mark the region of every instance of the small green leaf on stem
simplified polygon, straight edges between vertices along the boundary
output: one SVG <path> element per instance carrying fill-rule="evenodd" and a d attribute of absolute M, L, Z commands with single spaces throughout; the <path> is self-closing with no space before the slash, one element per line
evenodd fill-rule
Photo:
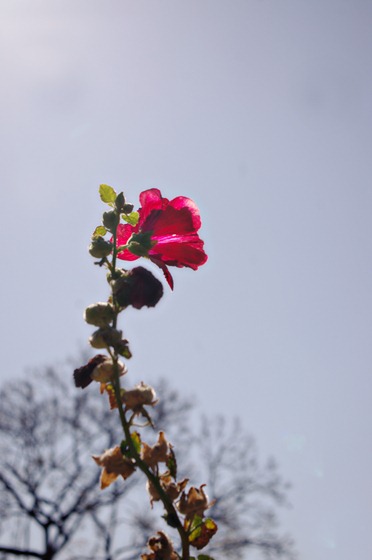
<path fill-rule="evenodd" d="M 204 521 L 205 525 L 207 529 L 212 530 L 216 529 L 216 524 L 213 519 L 209 518 L 206 518 Z"/>
<path fill-rule="evenodd" d="M 124 339 L 120 341 L 120 342 L 115 348 L 118 354 L 126 358 L 126 359 L 130 359 L 132 356 L 132 354 L 129 348 L 127 340 Z"/>
<path fill-rule="evenodd" d="M 193 520 L 191 527 L 191 531 L 189 535 L 189 541 L 192 546 L 198 549 L 204 548 L 209 542 L 218 529 L 216 523 L 210 518 L 208 518 L 203 521 L 202 518 L 196 515 Z"/>
<path fill-rule="evenodd" d="M 134 211 L 128 214 L 122 214 L 122 219 L 126 222 L 133 226 L 136 226 L 138 222 L 139 218 L 139 213 L 136 211 Z"/>
<path fill-rule="evenodd" d="M 172 478 L 176 479 L 177 477 L 177 465 L 176 458 L 174 452 L 172 448 L 170 448 L 168 459 L 166 465 L 169 471 Z"/>
<path fill-rule="evenodd" d="M 110 186 L 105 184 L 101 184 L 99 188 L 99 192 L 101 200 L 106 203 L 111 204 L 115 202 L 117 195 L 114 189 Z"/>
<path fill-rule="evenodd" d="M 142 444 L 140 434 L 137 432 L 135 431 L 131 433 L 131 438 L 135 448 L 136 452 L 139 454 L 141 450 Z"/>
<path fill-rule="evenodd" d="M 122 440 L 121 444 L 120 445 L 120 449 L 122 454 L 127 457 L 130 457 L 130 450 L 126 440 Z"/>
<path fill-rule="evenodd" d="M 197 515 L 195 515 L 192 520 L 190 530 L 189 539 L 190 543 L 194 540 L 201 534 L 201 530 L 203 522 L 203 520 L 201 516 Z"/>
<path fill-rule="evenodd" d="M 96 227 L 93 233 L 93 237 L 97 237 L 106 235 L 107 231 L 105 227 L 101 225 L 100 225 Z"/>

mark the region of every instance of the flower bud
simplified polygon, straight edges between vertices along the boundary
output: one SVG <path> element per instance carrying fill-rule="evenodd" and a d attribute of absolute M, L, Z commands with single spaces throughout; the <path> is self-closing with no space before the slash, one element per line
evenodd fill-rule
<path fill-rule="evenodd" d="M 135 411 L 141 409 L 144 405 L 148 405 L 153 406 L 157 403 L 155 390 L 150 386 L 142 382 L 141 383 L 134 388 L 135 389 L 125 391 L 122 399 L 127 409 L 131 409 Z"/>
<path fill-rule="evenodd" d="M 76 387 L 80 387 L 83 389 L 89 385 L 92 381 L 96 381 L 105 384 L 111 381 L 115 372 L 114 366 L 112 360 L 107 356 L 100 354 L 98 354 L 91 359 L 87 364 L 74 370 L 74 379 Z M 118 361 L 117 364 L 117 369 L 119 376 L 121 376 L 128 372 L 122 362 Z"/>
<path fill-rule="evenodd" d="M 174 550 L 173 543 L 165 533 L 159 530 L 156 537 L 151 537 L 148 542 L 148 547 L 151 551 L 151 553 L 141 555 L 141 560 L 152 560 L 156 559 L 169 560 L 176 560 L 180 557 Z"/>
<path fill-rule="evenodd" d="M 167 471 L 159 476 L 160 483 L 165 492 L 171 500 L 172 502 L 176 500 L 187 485 L 189 479 L 185 478 L 183 481 L 179 482 L 174 481 Z M 160 500 L 160 496 L 158 492 L 153 483 L 149 480 L 147 483 L 147 490 L 150 496 L 150 501 L 152 507 L 153 503 Z"/>
<path fill-rule="evenodd" d="M 125 206 L 126 206 L 125 199 L 123 192 L 120 192 L 117 196 L 115 200 L 115 207 L 118 213 L 119 213 L 123 211 Z"/>
<path fill-rule="evenodd" d="M 106 229 L 111 232 L 114 232 L 119 222 L 120 218 L 118 214 L 114 211 L 107 211 L 109 212 L 104 212 L 103 215 L 102 222 Z"/>
<path fill-rule="evenodd" d="M 112 321 L 114 317 L 114 310 L 111 304 L 99 302 L 100 303 L 93 304 L 87 307 L 84 314 L 84 318 L 87 323 L 100 327 L 107 327 Z"/>
<path fill-rule="evenodd" d="M 141 257 L 148 256 L 149 250 L 153 247 L 155 243 L 151 238 L 151 232 L 142 232 L 138 233 L 133 233 L 128 243 L 128 250 L 135 255 Z"/>
<path fill-rule="evenodd" d="M 113 271 L 109 270 L 106 275 L 106 278 L 109 283 L 110 283 L 124 275 L 125 275 L 126 271 L 123 269 L 116 269 Z"/>
<path fill-rule="evenodd" d="M 125 214 L 130 214 L 133 210 L 134 207 L 133 204 L 127 203 L 122 207 L 122 212 Z"/>
<path fill-rule="evenodd" d="M 92 374 L 96 367 L 103 362 L 108 359 L 106 355 L 98 354 L 89 360 L 87 364 L 79 368 L 75 369 L 73 374 L 76 387 L 80 387 L 83 389 L 85 388 L 93 381 Z"/>
<path fill-rule="evenodd" d="M 137 309 L 141 309 L 143 306 L 154 307 L 162 297 L 163 293 L 163 287 L 160 281 L 149 271 L 143 267 L 135 267 L 114 281 L 112 284 L 113 293 L 118 304 L 122 307 L 130 305 Z"/>
<path fill-rule="evenodd" d="M 92 380 L 102 383 L 107 383 L 111 381 L 115 372 L 114 365 L 111 358 L 107 358 L 96 366 L 92 372 L 91 375 Z M 127 373 L 127 369 L 122 362 L 118 361 L 117 366 L 118 375 L 121 376 Z"/>
<path fill-rule="evenodd" d="M 109 346 L 114 346 L 120 343 L 122 338 L 122 332 L 110 327 L 105 328 L 100 328 L 94 332 L 90 338 L 89 337 L 89 342 L 93 348 L 98 348 L 96 349 L 105 348 Z"/>
<path fill-rule="evenodd" d="M 98 236 L 93 238 L 91 243 L 89 247 L 89 252 L 93 257 L 98 258 L 103 258 L 107 256 L 111 253 L 113 247 L 111 242 L 107 241 L 101 236 Z"/>
<path fill-rule="evenodd" d="M 209 503 L 208 496 L 205 494 L 204 489 L 205 484 L 201 484 L 200 488 L 192 487 L 189 490 L 187 494 L 183 491 L 180 499 L 177 505 L 179 511 L 186 516 L 187 519 L 192 519 L 196 515 L 204 518 L 204 513 L 206 509 L 210 508 L 214 503 L 213 501 Z"/>

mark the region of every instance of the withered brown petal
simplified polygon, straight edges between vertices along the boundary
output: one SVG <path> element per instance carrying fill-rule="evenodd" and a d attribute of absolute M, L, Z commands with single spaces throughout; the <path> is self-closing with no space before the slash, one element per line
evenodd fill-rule
<path fill-rule="evenodd" d="M 75 369 L 73 374 L 75 385 L 76 387 L 80 387 L 83 389 L 87 387 L 92 381 L 91 375 L 93 371 L 96 367 L 98 365 L 107 359 L 106 355 L 98 354 L 91 359 L 87 364 L 79 368 Z"/>

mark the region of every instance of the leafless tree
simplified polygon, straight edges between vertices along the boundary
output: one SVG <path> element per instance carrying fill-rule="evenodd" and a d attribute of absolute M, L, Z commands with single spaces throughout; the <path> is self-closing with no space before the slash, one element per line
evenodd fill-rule
<path fill-rule="evenodd" d="M 295 558 L 294 543 L 290 537 L 278 534 L 278 518 L 275 506 L 288 505 L 287 496 L 290 485 L 281 478 L 275 460 L 271 458 L 264 464 L 259 463 L 257 446 L 253 437 L 243 431 L 238 418 L 229 423 L 221 416 L 212 421 L 206 418 L 202 420 L 201 437 L 198 441 L 199 453 L 195 455 L 203 457 L 200 476 L 208 479 L 208 491 L 216 501 L 210 513 L 219 526 L 219 538 L 211 541 L 208 552 L 219 557 L 239 560 L 247 557 L 247 550 L 260 552 L 260 557 L 269 560 L 281 558 Z M 204 449 L 201 454 L 201 444 Z"/>
<path fill-rule="evenodd" d="M 91 456 L 119 443 L 122 438 L 115 410 L 110 412 L 105 396 L 99 395 L 96 383 L 83 391 L 73 389 L 70 373 L 48 368 L 42 372 L 5 384 L 0 393 L 0 560 L 13 557 L 76 560 L 137 560 L 149 535 L 158 527 L 148 505 L 148 500 L 138 482 L 143 482 L 140 476 L 117 482 L 102 492 L 99 488 L 99 471 Z M 179 463 L 187 466 L 187 474 L 202 472 L 210 496 L 217 499 L 210 514 L 218 522 L 219 530 L 209 551 L 217 557 L 241 559 L 251 550 L 258 549 L 266 559 L 292 558 L 291 542 L 276 531 L 276 506 L 285 502 L 287 488 L 272 462 L 263 467 L 259 465 L 254 441 L 235 425 L 232 433 L 226 432 L 223 420 L 202 420 L 202 431 L 192 429 L 189 412 L 194 405 L 192 400 L 182 397 L 164 381 L 156 383 L 160 399 L 152 414 L 157 429 L 165 428 L 170 440 L 175 444 Z"/>

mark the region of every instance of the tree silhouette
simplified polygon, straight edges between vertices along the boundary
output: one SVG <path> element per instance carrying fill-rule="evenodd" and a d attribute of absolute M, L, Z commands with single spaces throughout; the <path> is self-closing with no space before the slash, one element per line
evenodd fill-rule
<path fill-rule="evenodd" d="M 71 372 L 64 368 L 51 368 L 5 385 L 0 393 L 0 558 L 25 557 L 49 560 L 56 558 L 71 560 L 134 560 L 139 558 L 148 534 L 159 526 L 148 508 L 148 501 L 141 477 L 133 476 L 125 481 L 119 481 L 103 491 L 99 489 L 100 470 L 90 457 L 119 443 L 122 438 L 115 411 L 110 411 L 106 398 L 93 389 L 78 391 L 72 387 Z M 167 432 L 176 447 L 180 470 L 196 473 L 201 471 L 206 481 L 209 497 L 216 499 L 211 514 L 219 526 L 219 533 L 207 552 L 221 558 L 243 559 L 251 549 L 260 551 L 263 558 L 274 559 L 294 557 L 291 541 L 277 533 L 276 505 L 285 504 L 287 488 L 272 461 L 263 467 L 259 464 L 254 440 L 245 434 L 236 422 L 228 432 L 225 419 L 202 419 L 204 453 L 197 453 L 201 432 L 190 427 L 189 413 L 194 404 L 192 400 L 182 397 L 164 381 L 155 382 L 160 399 L 152 414 L 157 430 L 167 425 Z"/>

